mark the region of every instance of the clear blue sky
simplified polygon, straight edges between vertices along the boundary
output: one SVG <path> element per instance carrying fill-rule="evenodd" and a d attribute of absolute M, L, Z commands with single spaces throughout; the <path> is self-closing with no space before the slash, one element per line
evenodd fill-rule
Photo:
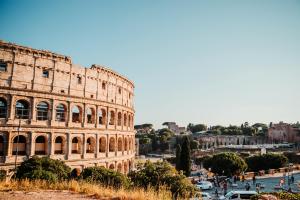
<path fill-rule="evenodd" d="M 0 39 L 36 48 L 45 49 L 71 56 L 74 63 L 88 67 L 94 63 L 106 65 L 135 81 L 135 97 L 136 123 L 152 123 L 158 128 L 165 121 L 175 121 L 184 127 L 190 122 L 222 125 L 260 122 L 276 122 L 282 120 L 288 122 L 300 121 L 300 1 L 253 0 L 245 1 L 213 1 L 192 1 L 150 0 L 76 1 L 44 1 L 0 0 Z"/>

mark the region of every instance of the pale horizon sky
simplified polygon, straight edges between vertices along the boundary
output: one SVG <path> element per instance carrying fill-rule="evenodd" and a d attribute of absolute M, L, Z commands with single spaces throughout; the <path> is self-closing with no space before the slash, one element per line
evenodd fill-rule
<path fill-rule="evenodd" d="M 294 123 L 300 120 L 300 1 L 294 0 L 281 1 L 277 0 L 253 0 L 249 1 L 229 0 L 224 1 L 210 0 L 205 1 L 197 0 L 180 1 L 120 0 L 107 1 L 101 0 L 75 1 L 0 0 L 0 39 L 29 47 L 48 50 L 73 57 L 73 63 L 88 67 L 93 64 L 101 64 L 107 66 L 134 81 L 135 85 L 135 124 L 152 123 L 158 129 L 164 121 L 175 121 L 181 126 L 185 126 L 189 123 L 204 123 L 210 125 L 239 125 L 246 121 L 250 123 L 261 122 L 265 123 L 282 121 Z"/>

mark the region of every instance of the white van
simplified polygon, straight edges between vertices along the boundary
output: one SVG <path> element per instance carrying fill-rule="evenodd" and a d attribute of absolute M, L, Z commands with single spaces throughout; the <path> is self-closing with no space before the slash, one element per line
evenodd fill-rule
<path fill-rule="evenodd" d="M 220 197 L 219 200 L 250 200 L 251 197 L 258 194 L 257 193 L 256 191 L 230 191 L 232 192 L 228 192 L 225 196 Z"/>

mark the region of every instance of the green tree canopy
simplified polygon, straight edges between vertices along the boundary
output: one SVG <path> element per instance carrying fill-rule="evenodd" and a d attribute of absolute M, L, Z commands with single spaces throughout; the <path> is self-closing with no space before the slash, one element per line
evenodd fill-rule
<path fill-rule="evenodd" d="M 222 174 L 227 176 L 231 176 L 235 174 L 239 174 L 247 169 L 247 165 L 244 160 L 234 153 L 219 153 L 221 154 L 216 154 L 210 157 L 206 158 L 203 162 L 203 166 L 207 169 L 211 168 L 211 171 L 220 175 Z"/>
<path fill-rule="evenodd" d="M 287 164 L 288 160 L 289 159 L 285 156 L 281 154 L 266 153 L 268 154 L 261 155 L 257 155 L 246 158 L 246 162 L 249 168 L 249 170 L 254 171 L 264 170 L 273 169 L 277 169 Z"/>
<path fill-rule="evenodd" d="M 205 131 L 207 130 L 207 126 L 204 124 L 197 124 L 195 125 L 190 123 L 189 125 L 188 123 L 187 129 L 193 133 L 199 132 L 201 131 Z"/>

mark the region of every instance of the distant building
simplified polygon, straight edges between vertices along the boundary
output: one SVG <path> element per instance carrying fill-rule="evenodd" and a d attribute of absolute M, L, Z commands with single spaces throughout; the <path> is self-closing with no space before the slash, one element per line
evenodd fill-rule
<path fill-rule="evenodd" d="M 176 134 L 184 133 L 186 132 L 186 128 L 184 127 L 180 127 L 175 123 L 177 122 L 166 122 L 162 125 L 166 125 L 168 128 L 169 129 Z"/>
<path fill-rule="evenodd" d="M 277 123 L 279 124 L 271 124 L 270 128 L 268 130 L 268 137 L 270 142 L 274 143 L 287 142 L 291 143 L 300 142 L 300 128 L 299 123 L 295 124 L 291 124 L 282 122 Z"/>

